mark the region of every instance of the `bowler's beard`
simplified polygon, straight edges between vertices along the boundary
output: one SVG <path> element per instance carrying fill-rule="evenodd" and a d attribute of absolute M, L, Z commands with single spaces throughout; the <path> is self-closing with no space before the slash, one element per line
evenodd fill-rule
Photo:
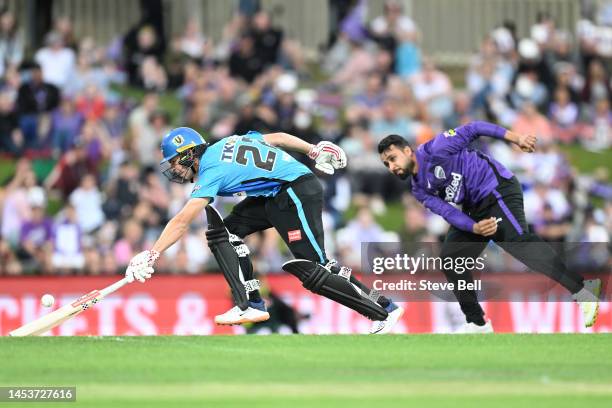
<path fill-rule="evenodd" d="M 411 160 L 409 160 L 405 168 L 401 169 L 404 171 L 401 175 L 397 175 L 401 180 L 405 180 L 409 178 L 413 173 L 415 166 L 415 162 Z"/>

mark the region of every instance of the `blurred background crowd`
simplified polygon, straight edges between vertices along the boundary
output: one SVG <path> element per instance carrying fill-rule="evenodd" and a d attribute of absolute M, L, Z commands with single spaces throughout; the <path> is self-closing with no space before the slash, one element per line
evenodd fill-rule
<path fill-rule="evenodd" d="M 198 19 L 186 20 L 178 33 L 168 36 L 152 13 L 109 43 L 75 35 L 71 16 L 56 17 L 39 48 L 28 44 L 11 8 L 0 12 L 0 151 L 3 177 L 0 181 L 0 274 L 121 274 L 132 256 L 151 246 L 166 223 L 184 204 L 192 187 L 168 183 L 158 171 L 160 138 L 174 126 L 190 126 L 200 131 L 210 142 L 251 130 L 292 133 L 312 143 L 327 139 L 340 145 L 348 154 L 349 168 L 333 176 L 319 175 L 325 189 L 325 225 L 328 256 L 359 270 L 361 242 L 412 241 L 437 242 L 448 229 L 444 220 L 428 212 L 407 193 L 408 185 L 389 176 L 379 160 L 375 145 L 390 132 L 401 135 L 417 146 L 444 130 L 477 119 L 495 122 L 518 132 L 538 135 L 539 150 L 528 156 L 505 143 L 480 138 L 475 145 L 513 170 L 524 186 L 526 218 L 538 234 L 552 242 L 609 242 L 612 229 L 612 186 L 609 173 L 612 160 L 612 3 L 605 3 L 577 22 L 573 33 L 555 26 L 555 16 L 541 11 L 527 36 L 519 38 L 514 21 L 495 21 L 463 68 L 447 70 L 422 50 L 423 32 L 398 1 L 386 1 L 382 15 L 369 15 L 366 1 L 329 1 L 334 11 L 327 46 L 313 52 L 279 28 L 258 0 L 240 1 L 217 42 L 204 35 Z M 183 240 L 164 253 L 155 270 L 159 273 L 205 273 L 217 270 L 204 238 L 205 219 L 200 220 Z M 247 238 L 257 272 L 275 274 L 290 256 L 274 230 Z M 588 160 L 589 155 L 606 155 L 608 165 L 582 172 L 579 160 Z M 218 205 L 226 213 L 237 199 L 221 199 Z M 295 156 L 310 166 L 310 160 Z"/>

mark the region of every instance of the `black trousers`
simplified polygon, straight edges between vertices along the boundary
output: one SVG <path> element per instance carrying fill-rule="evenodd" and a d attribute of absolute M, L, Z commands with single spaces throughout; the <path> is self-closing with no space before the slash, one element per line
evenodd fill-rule
<path fill-rule="evenodd" d="M 483 219 L 493 217 L 502 219 L 495 235 L 487 237 L 460 230 L 451 225 L 441 249 L 441 257 L 468 257 L 475 258 L 479 256 L 489 241 L 493 241 L 532 270 L 543 273 L 556 281 L 567 289 L 571 293 L 577 293 L 583 286 L 583 277 L 576 273 L 568 270 L 565 264 L 553 248 L 538 236 L 530 232 L 525 218 L 523 202 L 523 194 L 519 181 L 514 177 L 510 179 L 504 179 L 498 175 L 499 185 L 486 199 L 473 208 L 464 209 L 464 212 L 477 222 Z M 467 321 L 479 324 L 484 323 L 484 313 L 478 301 L 476 292 L 464 290 L 454 292 Z M 443 270 L 449 282 L 454 282 L 456 287 L 457 280 L 473 281 L 472 272 L 468 270 L 461 275 L 452 270 Z"/>
<path fill-rule="evenodd" d="M 322 222 L 323 198 L 323 193 L 321 185 L 316 176 L 309 174 L 283 186 L 280 192 L 275 197 L 248 197 L 235 206 L 230 214 L 224 220 L 226 226 L 230 232 L 242 238 L 252 233 L 274 227 L 279 233 L 295 257 L 310 260 L 323 264 L 327 262 L 324 246 L 324 234 Z"/>

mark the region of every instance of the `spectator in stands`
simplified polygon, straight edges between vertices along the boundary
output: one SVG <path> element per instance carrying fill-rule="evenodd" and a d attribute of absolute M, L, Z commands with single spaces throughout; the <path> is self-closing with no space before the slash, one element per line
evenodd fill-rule
<path fill-rule="evenodd" d="M 97 174 L 97 168 L 96 164 L 88 158 L 88 153 L 85 145 L 78 140 L 75 145 L 64 153 L 60 158 L 50 173 L 45 180 L 44 185 L 49 190 L 56 190 L 60 193 L 64 200 L 68 200 L 71 193 L 79 186 L 82 176 L 89 173 L 93 174 Z"/>
<path fill-rule="evenodd" d="M 133 139 L 137 138 L 151 126 L 150 117 L 153 112 L 159 109 L 159 98 L 157 92 L 149 92 L 144 95 L 140 105 L 133 109 L 129 115 L 128 120 L 129 129 L 131 138 Z"/>
<path fill-rule="evenodd" d="M 5 92 L 0 92 L 0 153 L 6 153 L 13 156 L 17 156 L 20 154 L 24 147 L 23 135 L 19 127 L 19 121 L 18 116 L 14 109 L 14 105 L 9 93 Z"/>
<path fill-rule="evenodd" d="M 596 102 L 594 107 L 589 114 L 589 126 L 585 126 L 585 137 L 582 141 L 584 146 L 591 151 L 602 151 L 611 147 L 612 145 L 612 111 L 610 108 L 610 103 L 608 99 L 602 98 Z"/>
<path fill-rule="evenodd" d="M 87 174 L 83 176 L 78 188 L 77 188 L 70 194 L 69 201 L 76 213 L 78 224 L 84 233 L 89 234 L 98 229 L 104 223 L 104 213 L 102 210 L 102 203 L 103 205 L 102 195 L 98 188 L 95 175 Z"/>
<path fill-rule="evenodd" d="M 370 24 L 369 31 L 372 38 L 383 48 L 388 50 L 393 53 L 400 52 L 399 48 L 410 46 L 413 50 L 412 52 L 416 51 L 416 44 L 419 39 L 419 34 L 418 29 L 414 21 L 408 16 L 403 13 L 402 5 L 396 0 L 386 0 L 384 6 L 384 14 L 375 18 Z M 407 65 L 413 65 L 413 62 Z"/>
<path fill-rule="evenodd" d="M 192 17 L 187 22 L 183 34 L 173 42 L 173 46 L 174 50 L 190 58 L 198 60 L 202 59 L 204 55 L 210 53 L 210 43 L 204 35 L 202 34 L 199 22 L 196 18 Z"/>
<path fill-rule="evenodd" d="M 115 219 L 127 216 L 132 213 L 134 206 L 138 203 L 139 195 L 139 190 L 140 184 L 138 178 L 138 170 L 133 162 L 126 160 L 120 166 L 117 179 L 111 179 L 107 186 L 106 195 L 106 201 L 104 205 L 104 209 L 107 219 Z"/>
<path fill-rule="evenodd" d="M 14 15 L 11 11 L 5 10 L 0 13 L 0 77 L 4 76 L 7 69 L 11 67 L 16 68 L 21 64 L 24 54 L 24 44 L 22 32 L 20 30 Z"/>
<path fill-rule="evenodd" d="M 422 72 L 413 75 L 410 79 L 415 98 L 422 105 L 433 120 L 442 120 L 451 114 L 453 105 L 452 96 L 452 85 L 448 76 L 443 72 L 437 69 L 431 59 L 425 58 Z"/>
<path fill-rule="evenodd" d="M 18 256 L 29 264 L 30 269 L 33 271 L 39 268 L 46 273 L 49 269 L 49 259 L 52 247 L 53 231 L 53 221 L 45 215 L 46 207 L 46 198 L 43 189 L 39 187 L 36 189 L 32 189 L 28 194 L 28 201 L 31 207 L 31 218 L 23 223 L 20 234 Z"/>
<path fill-rule="evenodd" d="M 16 163 L 14 176 L 4 190 L 4 198 L 2 202 L 1 233 L 2 239 L 15 248 L 18 244 L 22 226 L 30 217 L 31 211 L 28 199 L 28 191 L 32 186 L 36 184 L 36 178 L 32 170 L 30 161 L 26 159 L 21 159 Z"/>
<path fill-rule="evenodd" d="M 578 136 L 580 129 L 577 123 L 579 116 L 579 109 L 577 105 L 571 101 L 569 93 L 566 88 L 557 88 L 554 95 L 554 99 L 550 107 L 549 116 L 552 123 L 552 131 L 556 138 L 565 143 L 573 142 Z"/>
<path fill-rule="evenodd" d="M 22 274 L 23 270 L 22 265 L 8 242 L 0 237 L 0 275 L 6 274 L 7 275 L 18 275 Z"/>
<path fill-rule="evenodd" d="M 146 57 L 152 57 L 160 65 L 162 61 L 164 48 L 162 40 L 152 26 L 144 25 L 135 31 L 135 36 L 127 34 L 124 46 L 124 52 L 129 83 L 134 86 L 142 86 L 144 82 L 141 73 L 141 66 Z"/>
<path fill-rule="evenodd" d="M 53 251 L 51 261 L 52 266 L 57 269 L 60 273 L 64 272 L 68 273 L 77 270 L 81 270 L 85 264 L 85 258 L 82 249 L 82 231 L 77 220 L 77 213 L 73 205 L 69 204 L 64 207 L 60 217 L 55 223 L 53 236 Z"/>
<path fill-rule="evenodd" d="M 127 266 L 132 257 L 143 250 L 143 229 L 139 222 L 138 222 L 133 219 L 128 219 L 123 223 L 122 234 L 122 238 L 115 243 L 113 251 L 114 251 L 114 256 L 118 266 L 123 267 Z"/>
<path fill-rule="evenodd" d="M 55 85 L 43 81 L 43 75 L 40 65 L 33 65 L 31 69 L 31 76 L 30 80 L 20 86 L 17 97 L 16 108 L 19 115 L 20 128 L 24 137 L 24 145 L 26 149 L 37 149 L 44 146 L 44 139 L 47 135 L 42 130 L 39 135 L 39 128 L 44 128 L 43 124 L 47 121 L 46 114 L 53 110 L 58 106 L 60 98 L 60 93 L 58 89 Z"/>
<path fill-rule="evenodd" d="M 76 56 L 74 50 L 65 46 L 61 34 L 51 31 L 46 38 L 46 46 L 36 52 L 35 57 L 36 62 L 41 65 L 44 81 L 54 85 L 61 89 L 68 85 L 76 66 Z"/>
<path fill-rule="evenodd" d="M 169 124 L 169 118 L 167 114 L 160 109 L 151 113 L 148 126 L 144 126 L 139 134 L 137 134 L 133 140 L 133 144 L 132 148 L 136 158 L 144 166 L 157 165 L 161 159 L 159 146 L 164 135 L 170 131 Z"/>
<path fill-rule="evenodd" d="M 77 111 L 74 102 L 71 98 L 64 97 L 59 107 L 52 112 L 51 119 L 51 140 L 54 156 L 58 157 L 74 145 L 84 122 L 84 118 L 81 112 Z"/>
<path fill-rule="evenodd" d="M 549 120 L 544 116 L 538 112 L 534 104 L 529 101 L 525 101 L 522 106 L 521 112 L 518 115 L 512 126 L 513 131 L 523 134 L 529 134 L 537 136 L 539 141 L 550 142 L 553 140 L 553 135 L 551 126 Z"/>
<path fill-rule="evenodd" d="M 389 134 L 396 134 L 402 136 L 412 144 L 416 141 L 416 133 L 413 125 L 409 118 L 398 114 L 398 110 L 397 101 L 389 99 L 383 103 L 380 116 L 375 116 L 370 123 L 370 132 L 374 139 L 375 143 L 377 143 Z"/>
<path fill-rule="evenodd" d="M 77 50 L 77 40 L 75 39 L 74 28 L 72 20 L 67 16 L 61 16 L 54 21 L 53 31 L 59 34 L 61 38 L 63 43 L 66 47 L 70 48 L 76 52 Z"/>
<path fill-rule="evenodd" d="M 255 42 L 253 37 L 245 33 L 240 36 L 236 49 L 232 53 L 229 59 L 229 67 L 231 76 L 237 78 L 244 80 L 247 83 L 252 83 L 256 77 L 262 73 L 266 63 L 263 56 L 257 54 L 257 51 L 255 47 Z"/>
<path fill-rule="evenodd" d="M 75 100 L 76 109 L 87 119 L 97 121 L 103 116 L 105 108 L 105 98 L 96 84 L 92 83 L 86 85 L 78 95 Z"/>
<path fill-rule="evenodd" d="M 253 17 L 252 22 L 252 26 L 250 34 L 253 39 L 256 56 L 257 55 L 261 57 L 264 67 L 274 64 L 278 62 L 283 41 L 283 30 L 273 27 L 271 21 L 269 14 L 263 10 L 259 10 Z"/>
<path fill-rule="evenodd" d="M 588 72 L 582 94 L 582 100 L 584 103 L 591 104 L 600 99 L 606 99 L 610 100 L 612 97 L 612 91 L 609 76 L 606 74 L 605 69 L 601 61 L 597 59 L 593 59 L 588 66 Z"/>

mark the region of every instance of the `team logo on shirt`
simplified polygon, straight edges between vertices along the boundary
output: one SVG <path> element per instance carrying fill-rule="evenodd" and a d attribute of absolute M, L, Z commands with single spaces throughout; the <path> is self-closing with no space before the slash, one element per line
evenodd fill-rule
<path fill-rule="evenodd" d="M 436 178 L 441 179 L 446 179 L 446 176 L 444 170 L 441 166 L 436 166 L 434 169 L 434 174 Z"/>
<path fill-rule="evenodd" d="M 454 129 L 450 129 L 444 132 L 443 133 L 444 137 L 449 138 L 447 137 L 452 137 L 456 135 L 456 131 Z"/>
<path fill-rule="evenodd" d="M 445 201 L 450 202 L 456 202 L 456 196 L 457 192 L 461 189 L 462 183 L 462 175 L 454 172 L 451 173 L 452 179 L 450 184 L 446 187 L 445 192 Z"/>
<path fill-rule="evenodd" d="M 177 146 L 179 146 L 183 144 L 184 143 L 184 139 L 183 136 L 179 135 L 176 135 L 172 140 L 173 143 Z"/>

